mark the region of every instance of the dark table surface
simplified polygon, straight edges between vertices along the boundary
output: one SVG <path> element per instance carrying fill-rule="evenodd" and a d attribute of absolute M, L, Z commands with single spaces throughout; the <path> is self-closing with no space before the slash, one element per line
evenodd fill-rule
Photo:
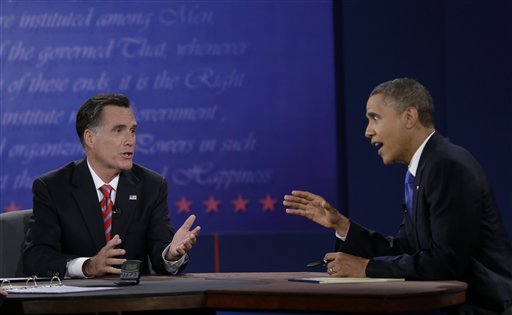
<path fill-rule="evenodd" d="M 57 294 L 9 294 L 0 308 L 0 314 L 86 313 L 173 310 L 200 310 L 205 313 L 212 313 L 216 310 L 302 311 L 307 312 L 317 311 L 340 312 L 370 312 L 379 313 L 433 309 L 464 303 L 467 284 L 456 281 L 415 281 L 325 284 L 297 282 L 288 279 L 300 277 L 325 277 L 326 273 L 197 273 L 178 276 L 143 276 L 139 285 L 129 286 L 117 286 L 113 283 L 118 278 L 86 279 L 72 279 L 63 281 L 64 285 L 89 287 L 100 286 L 115 286 L 115 290 Z"/>

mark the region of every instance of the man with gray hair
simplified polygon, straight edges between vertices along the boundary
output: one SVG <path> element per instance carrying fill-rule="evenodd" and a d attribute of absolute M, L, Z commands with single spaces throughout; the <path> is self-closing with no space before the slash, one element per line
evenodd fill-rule
<path fill-rule="evenodd" d="M 324 258 L 329 275 L 339 277 L 369 277 L 402 278 L 420 280 L 460 280 L 468 283 L 467 302 L 453 311 L 461 313 L 490 314 L 501 313 L 512 306 L 512 247 L 508 240 L 498 207 L 485 174 L 480 165 L 468 151 L 451 143 L 435 130 L 433 115 L 434 107 L 430 94 L 424 86 L 412 79 L 402 78 L 381 83 L 372 91 L 366 105 L 366 115 L 368 122 L 365 135 L 376 149 L 385 164 L 401 163 L 408 166 L 405 181 L 403 221 L 396 236 L 388 237 L 365 228 L 341 214 L 322 197 L 308 192 L 295 190 L 285 196 L 283 203 L 288 214 L 304 216 L 320 225 L 336 230 L 336 252 L 326 254 Z"/>

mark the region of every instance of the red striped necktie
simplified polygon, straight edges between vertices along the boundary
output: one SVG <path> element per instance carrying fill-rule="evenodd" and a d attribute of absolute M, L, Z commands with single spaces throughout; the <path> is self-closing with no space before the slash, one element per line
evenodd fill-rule
<path fill-rule="evenodd" d="M 105 184 L 99 188 L 102 193 L 104 197 L 100 202 L 100 205 L 102 213 L 105 233 L 106 242 L 110 241 L 111 235 L 112 219 L 112 215 L 113 203 L 111 199 L 111 193 L 113 188 L 109 185 Z"/>

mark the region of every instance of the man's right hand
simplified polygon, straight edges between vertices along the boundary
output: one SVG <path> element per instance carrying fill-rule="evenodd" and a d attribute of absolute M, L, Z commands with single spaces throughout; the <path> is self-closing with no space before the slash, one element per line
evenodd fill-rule
<path fill-rule="evenodd" d="M 293 190 L 290 195 L 285 195 L 284 198 L 283 205 L 287 207 L 286 212 L 289 214 L 303 216 L 327 228 L 333 228 L 342 236 L 346 236 L 350 223 L 350 221 L 329 204 L 323 197 L 304 191 L 299 191 Z"/>
<path fill-rule="evenodd" d="M 83 272 L 86 277 L 97 277 L 102 276 L 108 274 L 121 274 L 121 269 L 112 266 L 123 264 L 127 259 L 121 258 L 114 258 L 125 254 L 125 249 L 115 248 L 120 245 L 122 241 L 117 233 L 98 253 L 98 254 L 85 261 L 82 267 Z"/>

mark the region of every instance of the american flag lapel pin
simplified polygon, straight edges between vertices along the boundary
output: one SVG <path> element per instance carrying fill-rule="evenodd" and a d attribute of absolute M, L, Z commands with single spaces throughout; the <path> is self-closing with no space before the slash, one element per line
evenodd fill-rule
<path fill-rule="evenodd" d="M 132 201 L 136 201 L 137 199 L 137 195 L 129 195 L 129 200 Z"/>

